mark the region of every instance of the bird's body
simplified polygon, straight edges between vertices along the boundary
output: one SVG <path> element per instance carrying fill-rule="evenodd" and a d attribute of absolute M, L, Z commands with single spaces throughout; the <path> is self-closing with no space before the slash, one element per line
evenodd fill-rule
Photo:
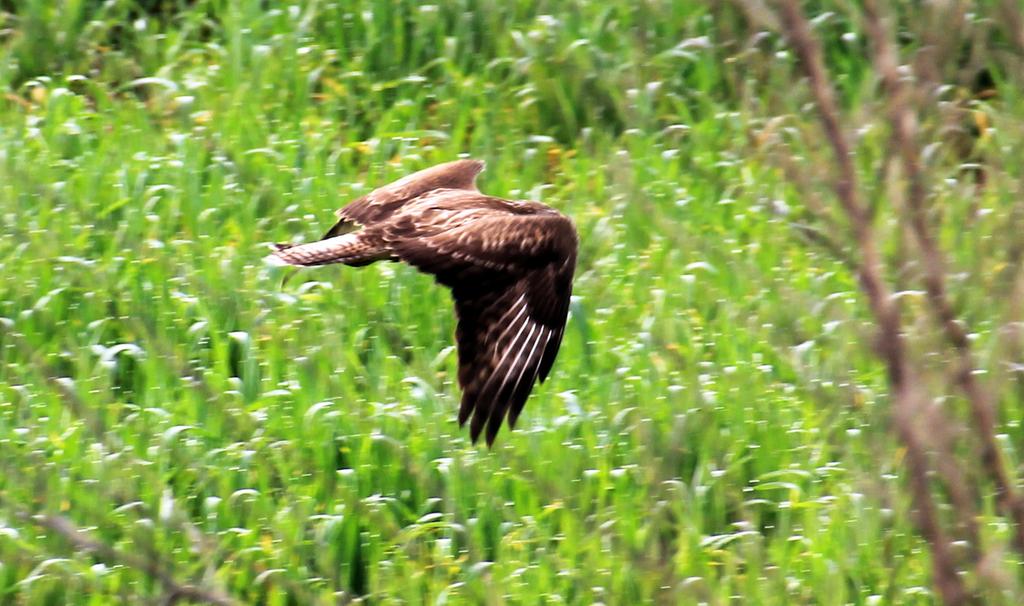
<path fill-rule="evenodd" d="M 481 161 L 461 160 L 426 169 L 376 190 L 339 210 L 337 224 L 318 242 L 299 245 L 278 245 L 272 257 L 285 264 L 307 266 L 340 263 L 359 266 L 382 260 L 407 262 L 452 289 L 458 320 L 456 336 L 459 358 L 459 382 L 464 390 L 459 415 L 460 425 L 471 417 L 471 437 L 475 441 L 485 426 L 488 445 L 492 443 L 505 417 L 512 428 L 535 382 L 546 379 L 559 349 L 565 326 L 579 240 L 572 222 L 559 212 L 539 202 L 507 200 L 483 194 L 476 189 L 475 179 L 484 166 Z"/>

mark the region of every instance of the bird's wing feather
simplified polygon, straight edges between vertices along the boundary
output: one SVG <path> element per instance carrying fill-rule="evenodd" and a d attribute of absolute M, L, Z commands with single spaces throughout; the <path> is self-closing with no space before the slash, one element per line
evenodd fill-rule
<path fill-rule="evenodd" d="M 483 161 L 464 159 L 442 164 L 419 171 L 379 188 L 341 208 L 336 213 L 339 220 L 323 237 L 327 238 L 342 234 L 353 229 L 358 225 L 367 226 L 375 224 L 388 218 L 403 205 L 420 195 L 438 188 L 443 188 L 476 192 L 475 178 L 485 167 Z"/>
<path fill-rule="evenodd" d="M 553 323 L 537 315 L 537 297 L 554 293 L 540 293 L 527 276 L 512 285 L 493 285 L 497 290 L 475 286 L 453 289 L 459 322 L 456 334 L 459 356 L 459 382 L 463 392 L 459 415 L 460 426 L 472 417 L 470 434 L 474 443 L 486 427 L 486 442 L 491 445 L 503 421 L 507 418 L 510 427 L 514 427 L 535 382 L 549 371 L 557 354 L 565 324 L 565 316 Z"/>
<path fill-rule="evenodd" d="M 469 219 L 452 225 L 434 224 L 418 225 L 414 221 L 396 222 L 385 236 L 400 259 L 436 276 L 441 283 L 452 286 L 468 279 L 476 279 L 494 272 L 522 272 L 542 267 L 550 263 L 571 258 L 574 265 L 578 241 L 574 226 L 568 218 L 558 213 L 526 215 L 481 210 Z"/>
<path fill-rule="evenodd" d="M 459 381 L 464 391 L 459 416 L 460 425 L 472 417 L 471 438 L 475 441 L 486 426 L 486 441 L 491 444 L 505 418 L 513 427 L 535 382 L 546 379 L 559 349 L 566 321 L 578 240 L 570 220 L 557 214 L 523 215 L 495 213 L 428 236 L 391 237 L 390 244 L 397 257 L 437 277 L 439 281 L 452 287 L 459 322 L 456 335 L 460 362 Z"/>

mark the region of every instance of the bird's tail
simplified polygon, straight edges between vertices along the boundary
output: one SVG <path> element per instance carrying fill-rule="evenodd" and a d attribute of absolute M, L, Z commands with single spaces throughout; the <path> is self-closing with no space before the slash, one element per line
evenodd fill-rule
<path fill-rule="evenodd" d="M 274 252 L 265 259 L 268 263 L 276 265 L 314 266 L 338 263 L 358 266 L 389 258 L 389 255 L 380 242 L 376 242 L 362 233 L 351 233 L 310 243 L 297 245 L 283 244 L 274 244 Z"/>

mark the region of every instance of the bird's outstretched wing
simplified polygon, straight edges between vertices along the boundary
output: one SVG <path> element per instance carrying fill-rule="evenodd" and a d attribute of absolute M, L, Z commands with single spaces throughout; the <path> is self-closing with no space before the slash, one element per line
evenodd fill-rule
<path fill-rule="evenodd" d="M 514 427 L 535 382 L 545 380 L 557 355 L 563 335 L 568 307 L 568 296 L 556 301 L 558 294 L 526 278 L 503 290 L 488 292 L 475 288 L 458 288 L 453 290 L 459 320 L 456 335 L 459 357 L 459 382 L 463 392 L 459 413 L 460 426 L 472 417 L 470 429 L 471 439 L 475 442 L 486 426 L 486 442 L 491 446 L 503 422 L 507 417 L 510 428 Z M 546 307 L 555 312 L 547 316 L 541 312 Z"/>
<path fill-rule="evenodd" d="M 535 382 L 546 379 L 559 349 L 567 317 L 578 239 L 570 220 L 554 212 L 546 214 L 519 215 L 499 212 L 438 233 L 391 240 L 390 244 L 395 255 L 451 287 L 458 316 L 457 339 L 459 359 L 459 382 L 464 392 L 458 418 L 461 425 L 472 417 L 470 433 L 474 443 L 486 426 L 486 442 L 491 445 L 505 417 L 513 428 Z"/>
<path fill-rule="evenodd" d="M 484 170 L 486 164 L 480 160 L 462 159 L 434 166 L 417 172 L 374 190 L 350 203 L 336 212 L 339 221 L 322 237 L 325 239 L 346 233 L 358 225 L 369 226 L 389 218 L 396 210 L 409 201 L 429 191 L 441 188 L 477 192 L 475 181 L 478 174 Z"/>

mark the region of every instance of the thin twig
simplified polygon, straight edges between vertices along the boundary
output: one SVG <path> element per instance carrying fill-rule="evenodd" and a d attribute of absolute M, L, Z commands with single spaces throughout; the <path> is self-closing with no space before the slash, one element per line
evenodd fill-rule
<path fill-rule="evenodd" d="M 119 564 L 142 572 L 159 583 L 165 589 L 168 604 L 182 599 L 219 605 L 232 605 L 236 603 L 231 597 L 217 590 L 180 582 L 175 579 L 167 567 L 155 558 L 145 558 L 135 554 L 121 551 L 92 537 L 63 516 L 42 514 L 32 515 L 22 511 L 16 511 L 15 515 L 22 520 L 51 531 L 65 538 L 75 549 L 87 552 L 99 559 L 114 564 Z"/>
<path fill-rule="evenodd" d="M 1019 4 L 1016 0 L 1003 0 L 1000 4 L 1001 21 L 1003 22 L 1010 38 L 1016 47 L 1018 52 L 1024 53 L 1024 21 Z"/>
<path fill-rule="evenodd" d="M 203 589 L 179 583 L 155 560 L 148 560 L 136 555 L 123 553 L 110 546 L 91 538 L 65 518 L 59 516 L 31 515 L 14 507 L 9 507 L 15 517 L 61 534 L 78 549 L 92 553 L 101 559 L 117 562 L 139 570 L 155 579 L 165 587 L 164 603 L 171 604 L 181 599 L 189 599 L 218 604 L 234 604 L 231 599 Z M 69 411 L 76 417 L 82 420 L 93 435 L 110 453 L 119 450 L 113 439 L 113 435 L 104 431 L 102 421 L 84 402 L 68 381 L 58 375 L 47 361 L 19 334 L 8 327 L 4 333 L 61 398 Z M 207 552 L 212 539 L 201 533 L 187 518 L 181 517 L 180 524 L 194 544 L 200 547 L 202 552 Z M 0 506 L 7 506 L 0 494 Z"/>
<path fill-rule="evenodd" d="M 808 242 L 817 246 L 852 272 L 856 273 L 857 269 L 857 264 L 850 253 L 839 243 L 822 231 L 812 226 L 794 222 L 789 225 Z"/>
<path fill-rule="evenodd" d="M 869 212 L 859 197 L 851 148 L 842 130 L 834 91 L 825 69 L 819 44 L 811 34 L 809 25 L 796 0 L 781 0 L 783 30 L 794 49 L 809 80 L 826 136 L 835 158 L 838 170 L 833 186 L 840 204 L 849 218 L 861 255 L 858 271 L 858 277 L 878 326 L 878 353 L 885 363 L 893 400 L 893 411 L 896 430 L 907 449 L 906 459 L 911 490 L 917 512 L 917 523 L 932 552 L 933 581 L 944 602 L 948 604 L 964 604 L 970 599 L 954 563 L 948 540 L 940 524 L 928 480 L 929 470 L 927 449 L 915 423 L 917 415 L 925 406 L 927 399 L 921 391 L 920 382 L 913 379 L 907 358 L 898 304 L 894 300 L 883 278 L 883 271 Z"/>
<path fill-rule="evenodd" d="M 910 225 L 920 252 L 925 290 L 928 296 L 929 308 L 958 356 L 953 377 L 967 399 L 981 447 L 982 464 L 995 486 L 998 507 L 1015 523 L 1014 541 L 1018 551 L 1024 554 L 1024 502 L 1017 496 L 995 437 L 996 417 L 991 396 L 976 378 L 974 357 L 967 333 L 957 317 L 947 293 L 944 256 L 928 224 L 927 191 L 919 146 L 916 141 L 917 120 L 906 98 L 908 92 L 899 78 L 897 57 L 875 1 L 866 0 L 864 4 L 867 29 L 875 48 L 875 61 L 888 94 L 890 119 L 896 144 L 908 182 L 907 210 Z"/>

